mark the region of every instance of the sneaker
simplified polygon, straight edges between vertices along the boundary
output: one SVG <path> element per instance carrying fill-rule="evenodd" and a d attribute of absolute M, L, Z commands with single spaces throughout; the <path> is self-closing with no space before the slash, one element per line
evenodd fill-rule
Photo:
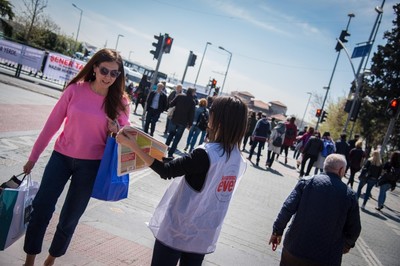
<path fill-rule="evenodd" d="M 375 207 L 376 210 L 381 211 L 384 207 L 385 206 L 381 206 L 379 207 Z"/>
<path fill-rule="evenodd" d="M 287 164 L 287 160 L 288 161 L 286 156 L 285 159 L 285 164 Z"/>
<path fill-rule="evenodd" d="M 366 205 L 364 203 L 361 207 L 361 209 L 365 209 Z"/>
<path fill-rule="evenodd" d="M 184 151 L 187 151 L 188 147 L 187 145 L 184 149 Z"/>

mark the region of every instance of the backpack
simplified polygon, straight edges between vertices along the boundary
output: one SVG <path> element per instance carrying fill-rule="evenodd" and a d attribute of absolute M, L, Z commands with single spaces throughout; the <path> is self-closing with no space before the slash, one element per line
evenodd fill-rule
<path fill-rule="evenodd" d="M 323 149 L 321 153 L 322 156 L 325 157 L 326 157 L 331 154 L 334 153 L 334 145 L 332 141 L 326 140 L 324 138 L 323 143 Z"/>
<path fill-rule="evenodd" d="M 207 129 L 209 117 L 209 115 L 206 109 L 204 109 L 200 114 L 196 123 L 196 125 L 199 129 L 203 131 Z"/>
<path fill-rule="evenodd" d="M 272 145 L 273 143 L 273 146 L 277 147 L 281 147 L 282 145 L 283 140 L 282 139 L 282 134 L 280 134 L 278 133 L 277 137 L 273 140 Z"/>

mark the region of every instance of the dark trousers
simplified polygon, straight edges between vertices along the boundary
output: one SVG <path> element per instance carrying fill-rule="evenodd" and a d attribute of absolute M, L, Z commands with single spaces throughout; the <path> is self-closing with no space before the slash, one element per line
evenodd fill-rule
<path fill-rule="evenodd" d="M 252 156 L 254 152 L 256 146 L 258 145 L 257 160 L 256 162 L 258 163 L 260 159 L 261 151 L 265 144 L 265 142 L 263 141 L 259 141 L 253 140 L 249 153 L 249 158 L 251 159 Z"/>
<path fill-rule="evenodd" d="M 303 158 L 301 163 L 300 176 L 303 176 L 305 174 L 307 177 L 310 173 L 311 169 L 312 168 L 314 163 L 317 161 L 318 157 L 318 155 L 313 155 L 309 154 L 305 153 L 307 154 L 303 154 Z M 305 163 L 306 165 L 307 160 L 309 160 L 309 161 L 306 172 L 304 174 Z"/>
<path fill-rule="evenodd" d="M 243 150 L 244 150 L 246 145 L 249 138 L 252 134 L 252 132 L 248 133 L 246 133 L 243 140 Z M 249 144 L 250 146 L 252 145 L 252 141 L 250 140 Z"/>
<path fill-rule="evenodd" d="M 271 150 L 268 150 L 267 157 L 267 164 L 270 168 L 271 167 L 275 159 L 275 157 L 276 153 Z"/>
<path fill-rule="evenodd" d="M 172 157 L 177 148 L 179 142 L 182 136 L 186 126 L 178 124 L 174 124 L 172 120 L 170 122 L 169 134 L 166 141 L 166 145 L 169 146 L 172 141 L 172 146 L 170 148 L 168 152 L 168 156 L 171 157 Z"/>
<path fill-rule="evenodd" d="M 198 266 L 202 265 L 202 261 L 204 260 L 205 254 L 201 254 L 184 252 L 173 249 L 161 243 L 160 241 L 156 240 L 153 251 L 151 266 L 176 266 L 179 259 L 180 262 L 179 265 L 184 266 Z"/>
<path fill-rule="evenodd" d="M 33 202 L 33 211 L 27 229 L 25 237 L 24 250 L 27 253 L 32 255 L 41 253 L 43 239 L 48 225 L 55 209 L 55 205 L 67 182 L 71 178 L 70 185 L 60 215 L 58 224 L 49 250 L 50 256 L 59 257 L 65 254 L 80 218 L 84 212 L 90 199 L 94 183 L 101 160 L 84 160 L 71 158 L 54 151 L 53 152 L 45 169 L 39 190 Z"/>
<path fill-rule="evenodd" d="M 153 136 L 155 129 L 156 123 L 158 120 L 160 116 L 160 112 L 156 109 L 149 107 L 146 115 L 146 119 L 144 127 L 144 132 L 147 133 L 148 133 L 150 123 L 151 124 L 150 133 L 151 136 Z"/>

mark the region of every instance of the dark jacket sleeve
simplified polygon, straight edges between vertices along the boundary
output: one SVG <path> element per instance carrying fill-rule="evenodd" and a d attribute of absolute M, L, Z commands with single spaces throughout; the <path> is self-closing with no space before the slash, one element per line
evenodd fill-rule
<path fill-rule="evenodd" d="M 344 228 L 345 243 L 345 247 L 350 248 L 354 247 L 355 243 L 359 236 L 361 231 L 361 224 L 360 219 L 359 208 L 356 197 L 357 196 L 353 195 L 350 208 L 349 209 L 346 222 Z"/>
<path fill-rule="evenodd" d="M 189 154 L 166 163 L 161 162 L 155 159 L 153 163 L 150 167 L 152 169 L 164 179 L 169 179 L 184 175 L 187 182 L 194 190 L 200 192 L 203 187 L 207 173 L 209 169 L 210 165 L 209 157 L 204 149 L 199 148 L 194 150 Z"/>
<path fill-rule="evenodd" d="M 297 211 L 302 195 L 303 189 L 306 184 L 306 182 L 310 182 L 309 180 L 301 179 L 297 184 L 293 190 L 285 201 L 273 225 L 273 232 L 277 234 L 278 235 L 283 235 L 283 233 L 288 223 L 292 217 Z"/>

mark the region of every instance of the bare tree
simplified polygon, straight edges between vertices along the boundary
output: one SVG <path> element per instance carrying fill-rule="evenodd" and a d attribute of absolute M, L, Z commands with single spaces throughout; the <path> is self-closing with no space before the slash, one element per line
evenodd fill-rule
<path fill-rule="evenodd" d="M 46 0 L 23 0 L 24 5 L 26 9 L 23 13 L 24 13 L 27 19 L 27 29 L 24 37 L 25 41 L 29 41 L 31 37 L 32 31 L 35 25 L 38 21 L 45 8 L 47 7 L 48 1 Z"/>

